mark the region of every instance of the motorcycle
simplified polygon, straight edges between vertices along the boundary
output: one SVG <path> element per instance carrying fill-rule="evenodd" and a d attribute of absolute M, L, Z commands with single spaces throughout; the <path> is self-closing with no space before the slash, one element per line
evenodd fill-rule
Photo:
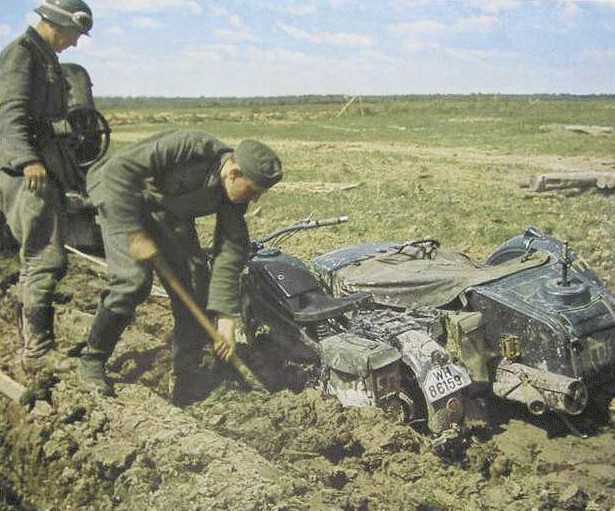
<path fill-rule="evenodd" d="M 610 420 L 609 407 L 615 393 L 615 298 L 583 260 L 563 242 L 540 232 L 534 227 L 528 227 L 523 234 L 506 241 L 491 253 L 483 265 L 462 254 L 440 250 L 439 243 L 432 239 L 404 242 L 364 243 L 334 251 L 315 258 L 312 265 L 327 290 L 334 296 L 345 296 L 349 293 L 370 292 L 377 306 L 386 311 L 404 314 L 427 306 L 440 311 L 443 333 L 434 338 L 459 365 L 466 368 L 471 381 L 467 391 L 477 398 L 494 395 L 506 401 L 523 403 L 533 415 L 554 414 L 561 418 L 572 432 L 581 434 L 569 419 L 587 412 Z M 413 373 L 426 401 L 444 399 L 433 390 L 436 380 L 424 377 L 410 361 L 412 354 L 403 352 L 402 360 Z"/>
<path fill-rule="evenodd" d="M 347 222 L 347 216 L 323 221 L 308 220 L 280 229 L 252 243 L 247 269 L 242 277 L 243 317 L 247 337 L 252 341 L 264 335 L 276 364 L 312 367 L 311 381 L 346 406 L 377 406 L 399 410 L 404 420 L 440 436 L 488 421 L 488 400 L 494 396 L 507 402 L 523 403 L 533 415 L 556 414 L 573 433 L 582 434 L 569 419 L 589 411 L 607 416 L 615 391 L 615 298 L 582 259 L 564 243 L 531 228 L 497 247 L 482 265 L 463 254 L 441 250 L 435 239 L 404 242 L 363 243 L 324 254 L 307 263 L 282 251 L 278 245 L 299 231 Z"/>
<path fill-rule="evenodd" d="M 311 368 L 307 379 L 319 386 L 325 394 L 335 396 L 343 406 L 376 406 L 392 410 L 403 420 L 418 426 L 425 423 L 430 431 L 439 434 L 459 428 L 470 415 L 480 419 L 484 414 L 481 400 L 474 399 L 470 390 L 474 383 L 465 367 L 454 360 L 442 344 L 443 330 L 442 312 L 433 307 L 399 310 L 383 308 L 374 303 L 371 292 L 348 293 L 343 296 L 333 297 L 308 265 L 296 257 L 284 253 L 278 246 L 297 232 L 347 222 L 347 216 L 324 220 L 306 220 L 280 229 L 260 239 L 252 241 L 249 259 L 241 281 L 241 290 L 244 301 L 242 311 L 245 332 L 252 346 L 265 336 L 259 347 L 269 350 L 267 358 L 270 363 L 287 368 L 291 365 Z"/>

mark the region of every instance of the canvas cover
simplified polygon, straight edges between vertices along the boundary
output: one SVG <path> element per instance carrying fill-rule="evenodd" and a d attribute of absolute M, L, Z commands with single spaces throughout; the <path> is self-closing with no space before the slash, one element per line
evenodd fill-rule
<path fill-rule="evenodd" d="M 479 264 L 462 253 L 434 250 L 427 255 L 413 246 L 401 247 L 392 244 L 387 250 L 380 250 L 371 255 L 365 255 L 329 273 L 327 279 L 335 294 L 343 295 L 360 291 L 372 293 L 374 302 L 385 306 L 417 308 L 427 306 L 442 307 L 461 296 L 466 289 L 544 264 L 549 260 L 549 254 L 536 252 L 496 266 Z M 320 266 L 319 271 L 323 272 L 324 268 Z"/>

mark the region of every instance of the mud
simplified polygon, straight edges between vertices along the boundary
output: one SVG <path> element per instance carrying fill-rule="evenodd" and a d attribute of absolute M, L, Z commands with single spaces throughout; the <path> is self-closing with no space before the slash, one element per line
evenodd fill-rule
<path fill-rule="evenodd" d="M 166 298 L 152 298 L 139 309 L 135 323 L 127 330 L 109 364 L 118 397 L 105 398 L 82 391 L 77 380 L 76 359 L 66 358 L 67 370 L 48 376 L 53 367 L 24 365 L 19 358 L 19 341 L 11 306 L 16 263 L 2 258 L 0 296 L 0 370 L 28 387 L 50 386 L 47 401 L 39 400 L 31 410 L 0 396 L 0 509 L 17 510 L 264 510 L 365 510 L 471 511 L 502 510 L 614 511 L 615 507 L 615 429 L 593 423 L 587 439 L 574 436 L 557 417 L 532 418 L 522 409 L 493 402 L 491 423 L 445 448 L 436 448 L 433 439 L 377 409 L 342 409 L 334 399 L 323 397 L 310 378 L 294 368 L 275 363 L 275 355 L 267 351 L 266 339 L 251 347 L 240 345 L 239 354 L 266 384 L 270 392 L 249 390 L 236 373 L 205 353 L 201 380 L 202 399 L 183 410 L 169 403 L 170 349 L 165 339 L 173 326 Z M 71 271 L 60 287 L 56 312 L 59 349 L 65 353 L 84 336 L 106 277 L 104 270 L 71 256 Z"/>

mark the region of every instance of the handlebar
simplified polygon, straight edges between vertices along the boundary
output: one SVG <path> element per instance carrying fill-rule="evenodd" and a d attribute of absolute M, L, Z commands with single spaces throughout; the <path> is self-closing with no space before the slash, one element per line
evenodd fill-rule
<path fill-rule="evenodd" d="M 306 219 L 294 224 L 279 229 L 259 239 L 252 241 L 253 245 L 261 246 L 265 243 L 281 236 L 281 235 L 299 231 L 340 224 L 348 222 L 349 218 L 348 216 L 340 216 L 331 218 L 319 220 Z"/>

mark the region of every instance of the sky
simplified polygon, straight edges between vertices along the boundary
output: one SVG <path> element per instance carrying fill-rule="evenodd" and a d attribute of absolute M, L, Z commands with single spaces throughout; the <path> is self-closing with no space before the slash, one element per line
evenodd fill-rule
<path fill-rule="evenodd" d="M 86 0 L 95 15 L 91 37 L 81 37 L 77 48 L 68 49 L 60 55 L 61 62 L 76 62 L 88 68 L 97 96 L 238 97 L 332 94 L 359 95 L 488 93 L 515 94 L 549 93 L 584 94 L 615 94 L 615 0 L 90 0 Z M 0 0 L 0 48 L 5 46 L 39 18 L 32 10 L 41 0 Z"/>

